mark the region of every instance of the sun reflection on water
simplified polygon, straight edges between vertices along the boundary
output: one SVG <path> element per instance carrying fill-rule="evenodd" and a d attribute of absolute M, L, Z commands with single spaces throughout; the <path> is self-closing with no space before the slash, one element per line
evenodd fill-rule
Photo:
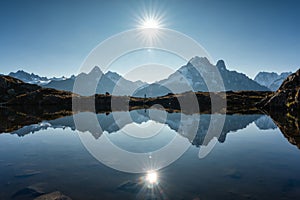
<path fill-rule="evenodd" d="M 149 171 L 141 177 L 141 179 L 143 183 L 142 185 L 143 185 L 137 195 L 137 199 L 152 199 L 163 200 L 168 199 L 165 193 L 161 183 L 160 178 L 161 178 L 158 172 L 153 170 L 151 170 Z"/>
<path fill-rule="evenodd" d="M 146 177 L 146 181 L 150 184 L 158 184 L 158 173 L 154 171 L 149 171 L 148 173 L 147 171 Z"/>

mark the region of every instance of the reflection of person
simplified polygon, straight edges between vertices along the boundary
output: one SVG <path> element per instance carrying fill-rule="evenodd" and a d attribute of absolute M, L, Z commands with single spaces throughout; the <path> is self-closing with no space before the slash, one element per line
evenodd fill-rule
<path fill-rule="evenodd" d="M 146 112 L 145 104 L 146 98 L 146 94 L 144 94 L 143 106 L 145 109 L 145 114 Z"/>

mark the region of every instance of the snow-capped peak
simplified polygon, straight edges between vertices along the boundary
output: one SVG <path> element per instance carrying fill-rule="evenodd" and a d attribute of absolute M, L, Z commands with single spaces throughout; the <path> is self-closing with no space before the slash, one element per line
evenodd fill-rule
<path fill-rule="evenodd" d="M 189 63 L 193 65 L 195 67 L 201 66 L 204 65 L 211 64 L 209 60 L 205 57 L 202 57 L 197 56 L 193 57 L 192 59 L 190 59 Z"/>

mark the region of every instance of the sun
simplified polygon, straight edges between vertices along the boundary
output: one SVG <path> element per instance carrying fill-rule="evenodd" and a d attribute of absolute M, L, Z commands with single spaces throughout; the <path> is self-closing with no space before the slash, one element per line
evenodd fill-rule
<path fill-rule="evenodd" d="M 160 29 L 164 27 L 165 27 L 165 14 L 155 9 L 150 9 L 150 11 L 144 11 L 135 17 L 136 18 L 135 22 L 136 21 L 138 25 L 138 28 L 145 29 Z"/>
<path fill-rule="evenodd" d="M 166 24 L 165 23 L 165 14 L 158 9 L 152 8 L 152 7 L 148 9 L 150 10 L 145 10 L 140 13 L 137 12 L 135 16 L 136 27 L 139 31 L 139 33 L 136 40 L 140 40 L 143 44 L 144 46 L 148 46 L 149 47 L 157 45 L 160 41 L 161 38 L 164 37 L 164 32 Z"/>
<path fill-rule="evenodd" d="M 147 19 L 146 19 L 142 21 L 141 28 L 157 29 L 160 28 L 160 22 L 158 20 L 151 18 Z"/>

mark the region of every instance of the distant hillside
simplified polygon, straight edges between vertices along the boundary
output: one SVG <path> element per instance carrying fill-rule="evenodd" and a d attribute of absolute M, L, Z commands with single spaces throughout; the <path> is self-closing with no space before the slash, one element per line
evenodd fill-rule
<path fill-rule="evenodd" d="M 35 91 L 41 88 L 40 86 L 36 85 L 29 84 L 22 81 L 18 79 L 8 76 L 0 75 L 0 103 L 6 102 L 11 99 L 16 97 L 18 95 L 30 93 L 30 92 Z"/>

